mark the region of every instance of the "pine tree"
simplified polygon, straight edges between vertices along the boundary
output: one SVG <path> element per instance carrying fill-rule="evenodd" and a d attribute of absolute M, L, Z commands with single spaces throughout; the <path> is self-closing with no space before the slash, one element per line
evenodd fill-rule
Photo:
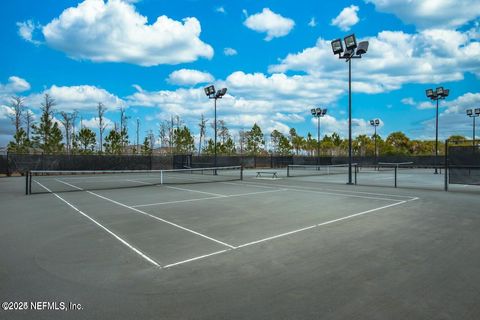
<path fill-rule="evenodd" d="M 150 148 L 151 144 L 149 137 L 145 137 L 144 141 L 141 147 L 141 154 L 145 156 L 153 154 L 152 153 L 152 149 Z"/>
<path fill-rule="evenodd" d="M 45 94 L 44 101 L 41 105 L 41 109 L 42 113 L 39 124 L 32 126 L 33 132 L 33 138 L 34 146 L 41 148 L 45 154 L 60 152 L 63 150 L 63 143 L 62 145 L 63 136 L 58 126 L 58 123 L 53 121 L 53 108 L 55 105 L 55 100 L 48 95 L 50 94 Z"/>
<path fill-rule="evenodd" d="M 111 130 L 108 135 L 105 139 L 105 141 L 103 145 L 105 148 L 105 152 L 108 154 L 121 154 L 122 152 L 122 138 L 119 132 L 115 131 L 116 130 Z"/>
<path fill-rule="evenodd" d="M 79 131 L 77 138 L 78 143 L 79 143 L 82 149 L 81 152 L 85 154 L 89 154 L 92 153 L 95 147 L 96 143 L 96 137 L 95 133 L 91 129 L 84 127 Z"/>
<path fill-rule="evenodd" d="M 246 150 L 249 154 L 254 155 L 259 155 L 262 150 L 262 148 L 265 143 L 264 139 L 263 138 L 263 134 L 260 127 L 255 123 L 250 131 L 248 132 L 247 137 Z"/>

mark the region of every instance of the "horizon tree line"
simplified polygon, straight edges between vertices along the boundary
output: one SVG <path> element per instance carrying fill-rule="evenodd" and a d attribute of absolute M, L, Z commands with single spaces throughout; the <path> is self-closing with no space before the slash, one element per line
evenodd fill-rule
<path fill-rule="evenodd" d="M 23 97 L 13 96 L 8 106 L 13 110 L 10 119 L 15 128 L 13 139 L 8 145 L 8 151 L 14 153 L 28 153 L 38 151 L 48 154 L 133 154 L 152 155 L 157 140 L 164 153 L 170 154 L 184 154 L 213 155 L 215 148 L 213 139 L 206 136 L 208 124 L 212 129 L 216 126 L 202 115 L 198 124 L 199 132 L 198 149 L 195 145 L 195 140 L 192 132 L 178 115 L 172 116 L 158 125 L 158 138 L 151 129 L 139 146 L 139 122 L 137 118 L 137 142 L 132 146 L 129 139 L 128 124 L 129 119 L 124 108 L 119 108 L 119 123 L 114 122 L 114 127 L 105 135 L 108 126 L 105 115 L 107 109 L 103 103 L 99 102 L 96 108 L 98 134 L 90 128 L 84 126 L 81 119 L 80 131 L 75 129 L 79 115 L 78 111 L 67 112 L 63 111 L 57 113 L 54 108 L 57 104 L 49 94 L 45 94 L 40 107 L 41 114 L 38 122 L 34 121 L 33 113 L 25 107 Z M 305 137 L 298 134 L 295 128 L 291 128 L 287 135 L 275 129 L 266 135 L 256 122 L 250 130 L 239 130 L 236 142 L 224 120 L 217 120 L 217 154 L 224 155 L 246 154 L 251 155 L 296 155 L 317 156 L 317 145 L 321 156 L 345 156 L 348 151 L 348 139 L 342 139 L 338 133 L 326 135 L 318 142 L 309 131 Z M 352 142 L 353 151 L 356 156 L 390 155 L 396 154 L 407 155 L 435 155 L 435 142 L 427 140 L 411 140 L 402 132 L 398 131 L 390 134 L 384 139 L 379 134 L 370 136 L 363 134 L 357 136 Z M 465 137 L 458 135 L 450 136 L 449 140 L 466 141 Z M 377 150 L 375 150 L 375 138 L 377 142 Z M 270 140 L 268 149 L 266 142 Z M 440 146 L 440 152 L 444 147 Z"/>

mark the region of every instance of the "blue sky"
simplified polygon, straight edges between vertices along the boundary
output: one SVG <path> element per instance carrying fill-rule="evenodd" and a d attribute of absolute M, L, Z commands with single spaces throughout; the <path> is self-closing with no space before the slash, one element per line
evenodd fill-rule
<path fill-rule="evenodd" d="M 347 133 L 348 84 L 348 65 L 332 55 L 329 41 L 354 33 L 359 41 L 370 41 L 369 52 L 360 60 L 352 61 L 354 134 L 372 133 L 367 120 L 381 118 L 380 135 L 385 136 L 394 131 L 402 131 L 412 138 L 434 139 L 435 107 L 425 98 L 425 89 L 443 86 L 450 89 L 450 95 L 440 108 L 440 138 L 455 134 L 471 136 L 471 120 L 465 114 L 465 109 L 480 107 L 480 5 L 479 1 L 423 0 L 412 1 L 390 0 L 339 1 L 294 0 L 278 1 L 243 0 L 239 1 L 180 0 L 174 1 L 148 0 L 87 0 L 83 1 L 49 0 L 14 0 L 0 3 L 0 27 L 3 46 L 0 52 L 0 146 L 4 146 L 11 138 L 14 129 L 9 120 L 9 100 L 12 95 L 23 96 L 28 107 L 37 115 L 43 93 L 49 93 L 57 100 L 56 112 L 79 110 L 85 126 L 96 128 L 95 108 L 100 101 L 108 108 L 107 117 L 111 124 L 119 121 L 119 107 L 125 107 L 130 118 L 130 137 L 134 141 L 135 119 L 141 119 L 141 138 L 149 129 L 158 135 L 158 124 L 176 114 L 197 134 L 200 115 L 213 120 L 213 103 L 204 96 L 203 87 L 209 84 L 228 88 L 228 94 L 218 105 L 219 119 L 225 120 L 235 138 L 239 129 L 249 129 L 256 121 L 268 135 L 275 128 L 285 133 L 294 126 L 301 135 L 317 131 L 309 112 L 312 105 L 329 109 L 322 121 L 322 133 L 338 132 L 344 138 Z"/>

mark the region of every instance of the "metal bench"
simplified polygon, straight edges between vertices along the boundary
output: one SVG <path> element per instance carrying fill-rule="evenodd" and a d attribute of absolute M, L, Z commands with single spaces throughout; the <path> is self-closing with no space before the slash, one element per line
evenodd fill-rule
<path fill-rule="evenodd" d="M 262 176 L 262 174 L 272 175 L 272 179 L 274 178 L 278 178 L 277 173 L 278 172 L 272 171 L 257 171 L 257 175 L 256 176 L 257 178 Z"/>

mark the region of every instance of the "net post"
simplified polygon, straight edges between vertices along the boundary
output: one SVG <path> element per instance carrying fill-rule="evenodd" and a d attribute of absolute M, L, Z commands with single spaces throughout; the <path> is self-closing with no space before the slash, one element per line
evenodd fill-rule
<path fill-rule="evenodd" d="M 240 166 L 240 180 L 243 181 L 243 166 L 244 165 Z"/>
<path fill-rule="evenodd" d="M 448 191 L 448 141 L 449 143 L 448 138 L 445 142 L 444 161 L 444 191 Z"/>
<path fill-rule="evenodd" d="M 29 192 L 29 171 L 26 171 L 26 178 L 25 182 L 26 180 L 25 189 L 25 194 L 27 195 L 29 194 L 28 190 Z"/>
<path fill-rule="evenodd" d="M 358 164 L 355 164 L 354 169 L 355 173 L 354 175 L 355 185 L 357 185 L 357 178 Z"/>
<path fill-rule="evenodd" d="M 32 173 L 30 170 L 28 173 L 29 179 L 28 177 L 29 181 L 28 190 L 28 194 L 32 194 Z"/>
<path fill-rule="evenodd" d="M 394 187 L 397 188 L 397 172 L 398 166 L 397 164 L 394 168 Z"/>
<path fill-rule="evenodd" d="M 287 165 L 287 177 L 290 177 L 290 165 Z"/>
<path fill-rule="evenodd" d="M 164 170 L 160 171 L 160 184 L 163 185 L 164 184 L 163 181 L 163 175 L 164 171 L 162 171 Z"/>

